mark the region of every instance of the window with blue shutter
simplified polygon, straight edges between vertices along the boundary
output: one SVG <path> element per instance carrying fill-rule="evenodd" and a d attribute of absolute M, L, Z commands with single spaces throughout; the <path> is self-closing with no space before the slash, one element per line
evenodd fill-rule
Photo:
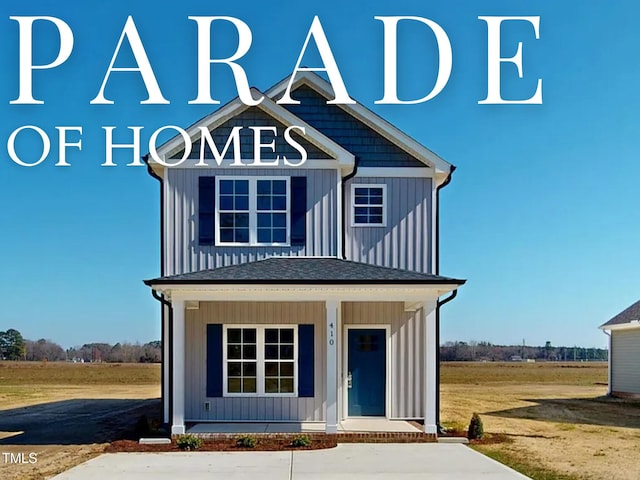
<path fill-rule="evenodd" d="M 215 177 L 211 176 L 199 176 L 198 209 L 198 237 L 200 245 L 212 245 L 215 241 Z"/>
<path fill-rule="evenodd" d="M 203 245 L 212 244 L 224 246 L 306 246 L 307 181 L 306 177 L 276 177 L 246 176 L 238 177 L 218 176 L 218 177 L 200 177 L 199 221 L 200 225 L 199 241 Z"/>
<path fill-rule="evenodd" d="M 223 328 L 222 324 L 207 324 L 206 333 L 206 393 L 207 397 L 223 397 L 223 373 L 222 369 L 223 363 Z"/>
<path fill-rule="evenodd" d="M 301 177 L 291 177 L 290 187 L 291 189 L 291 227 L 290 244 L 293 246 L 306 246 L 306 224 L 307 202 L 307 177 L 299 176 Z"/>
<path fill-rule="evenodd" d="M 302 324 L 298 326 L 298 396 L 301 397 L 314 397 L 314 361 L 315 357 L 314 350 L 314 324 Z"/>

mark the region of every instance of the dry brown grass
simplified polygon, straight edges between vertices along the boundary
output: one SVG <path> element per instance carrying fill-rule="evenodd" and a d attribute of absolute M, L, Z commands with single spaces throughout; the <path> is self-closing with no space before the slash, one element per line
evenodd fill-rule
<path fill-rule="evenodd" d="M 640 402 L 606 399 L 607 364 L 445 363 L 442 367 L 442 394 L 441 417 L 444 422 L 465 427 L 474 411 L 483 417 L 485 431 L 503 435 L 511 441 L 498 444 L 481 445 L 476 448 L 516 467 L 537 479 L 576 479 L 637 480 L 640 476 Z M 60 400 L 90 398 L 150 398 L 159 396 L 159 365 L 67 364 L 63 363 L 49 364 L 0 362 L 0 410 Z M 37 466 L 8 467 L 0 463 L 0 478 L 9 480 L 46 478 L 100 453 L 104 444 L 80 445 L 0 446 L 0 451 L 25 452 L 39 452 Z"/>
<path fill-rule="evenodd" d="M 0 361 L 0 411 L 29 406 L 66 400 L 87 399 L 140 399 L 157 398 L 160 394 L 160 366 L 143 364 L 91 364 L 20 362 L 12 362 Z M 0 452 L 21 453 L 37 453 L 37 463 L 18 465 L 4 463 L 0 457 L 0 478 L 4 480 L 39 480 L 51 477 L 101 453 L 108 444 L 54 445 L 11 445 L 11 438 L 16 432 L 0 432 Z"/>
<path fill-rule="evenodd" d="M 513 441 L 500 444 L 477 446 L 478 450 L 508 462 L 521 469 L 532 468 L 525 473 L 540 479 L 576 479 L 637 480 L 640 476 L 640 403 L 606 398 L 607 363 L 576 364 L 539 363 L 535 364 L 511 363 L 443 363 L 441 374 L 442 386 L 441 420 L 445 423 L 468 424 L 473 412 L 479 413 L 483 419 L 485 431 L 504 434 Z"/>
<path fill-rule="evenodd" d="M 58 362 L 18 362 L 0 361 L 0 384 L 21 385 L 50 385 L 54 384 L 75 385 L 127 385 L 160 384 L 160 369 L 158 364 L 129 364 L 107 363 L 80 363 Z"/>

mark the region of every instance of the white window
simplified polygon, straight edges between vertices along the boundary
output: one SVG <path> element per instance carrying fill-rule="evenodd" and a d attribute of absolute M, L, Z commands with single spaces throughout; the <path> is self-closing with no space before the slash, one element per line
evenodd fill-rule
<path fill-rule="evenodd" d="M 386 226 L 386 184 L 352 184 L 351 192 L 352 204 L 352 226 Z"/>
<path fill-rule="evenodd" d="M 216 227 L 216 245 L 277 245 L 288 246 L 290 242 L 290 214 L 289 177 L 216 177 Z"/>
<path fill-rule="evenodd" d="M 226 325 L 224 329 L 224 361 L 223 372 L 225 396 L 297 396 L 297 325 L 282 326 L 268 325 L 263 326 L 245 325 Z"/>

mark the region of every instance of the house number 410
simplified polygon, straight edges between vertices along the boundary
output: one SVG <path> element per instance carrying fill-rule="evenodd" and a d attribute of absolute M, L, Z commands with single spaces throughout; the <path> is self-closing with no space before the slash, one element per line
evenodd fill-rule
<path fill-rule="evenodd" d="M 333 321 L 332 323 L 329 324 L 329 335 L 328 342 L 330 346 L 333 346 L 335 342 L 334 325 Z"/>

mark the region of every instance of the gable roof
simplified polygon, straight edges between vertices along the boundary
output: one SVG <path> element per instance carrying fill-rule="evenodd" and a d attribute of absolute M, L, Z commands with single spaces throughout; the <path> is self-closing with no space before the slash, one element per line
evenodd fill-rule
<path fill-rule="evenodd" d="M 232 265 L 190 273 L 162 277 L 145 281 L 145 285 L 224 284 L 309 284 L 323 285 L 328 284 L 351 285 L 373 284 L 380 285 L 392 284 L 421 285 L 463 285 L 465 280 L 451 278 L 394 268 L 378 266 L 331 257 L 307 257 L 281 256 L 236 265 Z"/>
<path fill-rule="evenodd" d="M 609 329 L 616 326 L 623 325 L 628 325 L 636 323 L 640 326 L 640 300 L 627 308 L 621 312 L 599 327 L 599 328 L 604 329 Z"/>
<path fill-rule="evenodd" d="M 345 105 L 339 104 L 334 105 L 373 130 L 378 134 L 427 166 L 434 168 L 436 176 L 440 182 L 444 181 L 455 167 L 384 119 L 359 103 Z M 288 84 L 290 75 L 272 87 L 264 94 L 253 86 L 251 90 L 253 97 L 265 95 L 263 101 L 253 108 L 259 108 L 283 124 L 302 126 L 306 131 L 305 139 L 337 160 L 342 168 L 352 168 L 355 162 L 353 154 L 290 111 L 274 101 L 275 97 L 281 96 Z M 210 131 L 251 107 L 244 103 L 237 97 L 190 126 L 185 130 L 194 141 L 200 138 L 199 127 L 206 126 Z M 292 91 L 302 85 L 306 85 L 323 97 L 329 100 L 333 98 L 332 85 L 314 72 L 304 71 L 298 73 L 292 86 Z M 178 134 L 156 148 L 159 155 L 164 155 L 168 158 L 182 149 L 183 138 Z M 163 166 L 156 163 L 147 155 L 144 160 L 155 170 L 163 170 Z"/>
<path fill-rule="evenodd" d="M 454 166 L 415 140 L 405 133 L 369 109 L 357 102 L 353 104 L 334 104 L 373 129 L 381 135 L 399 146 L 413 156 L 427 165 L 435 168 L 436 172 L 448 174 Z M 307 85 L 325 98 L 330 99 L 334 98 L 333 90 L 329 82 L 313 72 L 303 71 L 297 74 L 291 89 L 292 93 L 299 85 Z M 273 99 L 282 95 L 285 91 L 290 80 L 290 75 L 268 90 L 265 94 Z"/>

